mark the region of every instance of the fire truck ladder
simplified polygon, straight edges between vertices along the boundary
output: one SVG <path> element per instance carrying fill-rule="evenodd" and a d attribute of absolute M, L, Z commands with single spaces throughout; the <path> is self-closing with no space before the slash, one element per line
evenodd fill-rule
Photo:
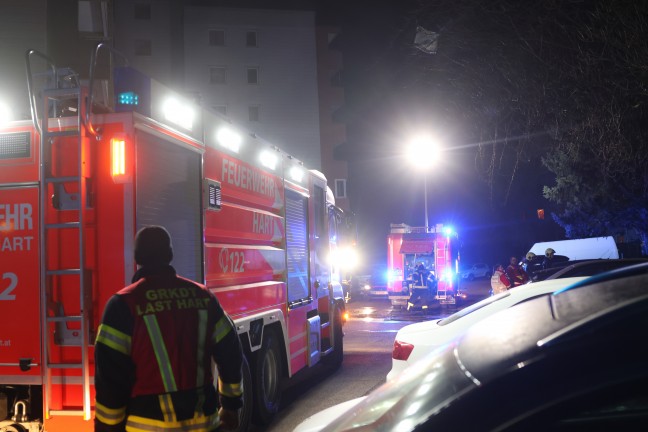
<path fill-rule="evenodd" d="M 435 254 L 435 269 L 445 268 L 447 264 L 446 259 L 446 249 L 445 244 L 440 244 L 435 240 L 436 247 Z M 441 284 L 442 274 L 437 274 L 437 293 L 436 297 L 441 303 L 448 302 L 447 290 L 447 286 L 445 283 Z"/>
<path fill-rule="evenodd" d="M 89 359 L 91 302 L 89 301 L 90 287 L 86 287 L 85 266 L 84 210 L 86 206 L 86 180 L 83 169 L 87 157 L 83 139 L 83 124 L 82 119 L 83 95 L 76 73 L 68 69 L 57 69 L 49 58 L 34 50 L 27 52 L 27 73 L 32 115 L 35 127 L 40 135 L 40 248 L 41 312 L 43 399 L 45 418 L 59 415 L 81 416 L 88 421 L 91 417 Z M 78 161 L 76 175 L 64 176 L 53 174 L 52 145 L 59 137 L 76 137 Z M 82 406 L 52 409 L 52 392 L 53 384 L 82 384 Z M 77 246 L 71 241 L 58 249 L 68 251 L 64 254 L 71 256 L 78 250 L 78 265 L 74 268 L 59 268 L 58 262 L 70 262 L 70 259 L 49 260 L 48 255 L 50 244 L 57 235 L 76 230 Z M 51 316 L 47 311 L 53 303 L 54 280 L 59 280 L 63 298 L 68 298 L 74 288 L 74 279 L 78 279 L 79 315 L 67 315 L 61 303 L 55 307 L 55 315 Z M 54 346 L 78 347 L 80 351 L 80 362 L 54 361 L 49 350 Z M 48 214 L 59 210 L 77 212 L 72 222 L 54 223 Z M 31 63 L 34 57 L 41 57 L 47 66 L 45 73 L 36 75 L 32 73 Z M 76 374 L 56 376 L 58 382 L 54 382 L 52 370 L 68 371 L 80 370 L 80 379 Z M 64 185 L 72 187 L 76 184 L 76 192 L 66 192 Z M 68 329 L 68 324 L 77 322 L 79 328 L 72 330 Z M 50 190 L 54 190 L 55 202 L 49 202 Z M 44 84 L 35 88 L 35 79 Z M 61 113 L 64 106 L 70 107 L 66 113 Z"/>

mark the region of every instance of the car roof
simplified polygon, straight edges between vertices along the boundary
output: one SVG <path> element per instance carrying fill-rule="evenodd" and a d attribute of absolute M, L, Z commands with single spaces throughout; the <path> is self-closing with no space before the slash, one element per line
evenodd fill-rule
<path fill-rule="evenodd" d="M 472 305 L 465 308 L 446 318 L 441 320 L 440 325 L 444 325 L 443 321 L 450 322 L 462 317 L 467 316 L 476 311 L 485 307 L 494 307 L 490 305 L 497 305 L 499 301 L 507 298 L 511 301 L 518 302 L 530 298 L 545 294 L 551 293 L 557 290 L 562 289 L 570 285 L 581 281 L 585 279 L 584 277 L 567 278 L 541 281 L 536 283 L 522 285 L 508 290 L 504 292 L 482 300 Z"/>
<path fill-rule="evenodd" d="M 571 263 L 568 261 L 566 265 L 545 279 L 548 280 L 564 277 L 581 276 L 591 276 L 620 268 L 642 263 L 647 263 L 648 259 L 644 258 L 629 258 L 625 259 L 603 259 L 589 260 Z"/>
<path fill-rule="evenodd" d="M 433 328 L 442 327 L 469 316 L 481 310 L 491 310 L 498 309 L 498 306 L 508 304 L 511 302 L 520 302 L 530 298 L 551 293 L 557 290 L 562 289 L 571 284 L 577 283 L 585 279 L 584 277 L 575 277 L 573 278 L 566 278 L 548 281 L 542 281 L 513 288 L 504 292 L 484 299 L 478 302 L 464 308 L 445 318 L 415 323 L 404 326 L 397 332 L 396 339 L 401 339 L 408 342 L 405 335 L 417 333 L 424 333 Z"/>
<path fill-rule="evenodd" d="M 648 265 L 643 264 L 633 269 L 619 269 L 605 274 L 600 278 L 588 278 L 544 297 L 521 304 L 481 321 L 479 326 L 472 327 L 461 339 L 459 349 L 461 360 L 471 373 L 485 377 L 492 373 L 497 373 L 505 364 L 509 366 L 529 356 L 529 352 L 550 342 L 554 343 L 574 331 L 580 325 L 584 325 L 587 317 L 596 318 L 607 311 L 634 300 L 648 299 Z M 489 349 L 484 345 L 485 341 L 491 342 L 486 333 L 501 330 L 503 325 L 510 325 L 503 334 L 506 340 L 497 350 Z"/>

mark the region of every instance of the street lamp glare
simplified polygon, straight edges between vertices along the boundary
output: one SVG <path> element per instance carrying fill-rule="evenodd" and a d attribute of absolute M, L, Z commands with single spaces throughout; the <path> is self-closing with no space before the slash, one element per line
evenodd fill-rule
<path fill-rule="evenodd" d="M 407 151 L 407 159 L 416 166 L 422 168 L 426 168 L 435 163 L 439 158 L 440 149 L 437 141 L 428 136 L 418 136 L 410 141 Z"/>

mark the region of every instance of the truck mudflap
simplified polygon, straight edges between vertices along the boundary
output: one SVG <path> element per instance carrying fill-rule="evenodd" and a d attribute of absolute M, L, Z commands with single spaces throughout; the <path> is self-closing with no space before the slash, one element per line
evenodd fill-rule
<path fill-rule="evenodd" d="M 0 185 L 0 261 L 2 265 L 0 269 L 0 316 L 4 324 L 0 326 L 0 384 L 39 384 L 41 379 L 40 322 L 40 305 L 39 224 L 39 189 L 37 185 L 21 186 Z"/>

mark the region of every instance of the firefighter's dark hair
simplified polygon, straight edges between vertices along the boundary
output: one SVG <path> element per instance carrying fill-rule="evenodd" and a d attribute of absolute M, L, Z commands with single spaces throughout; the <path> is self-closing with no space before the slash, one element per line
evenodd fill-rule
<path fill-rule="evenodd" d="M 167 230 L 161 226 L 149 226 L 140 229 L 136 235 L 135 240 L 134 256 L 136 263 L 142 266 L 159 265 L 169 264 L 173 257 L 173 252 L 171 238 Z"/>

